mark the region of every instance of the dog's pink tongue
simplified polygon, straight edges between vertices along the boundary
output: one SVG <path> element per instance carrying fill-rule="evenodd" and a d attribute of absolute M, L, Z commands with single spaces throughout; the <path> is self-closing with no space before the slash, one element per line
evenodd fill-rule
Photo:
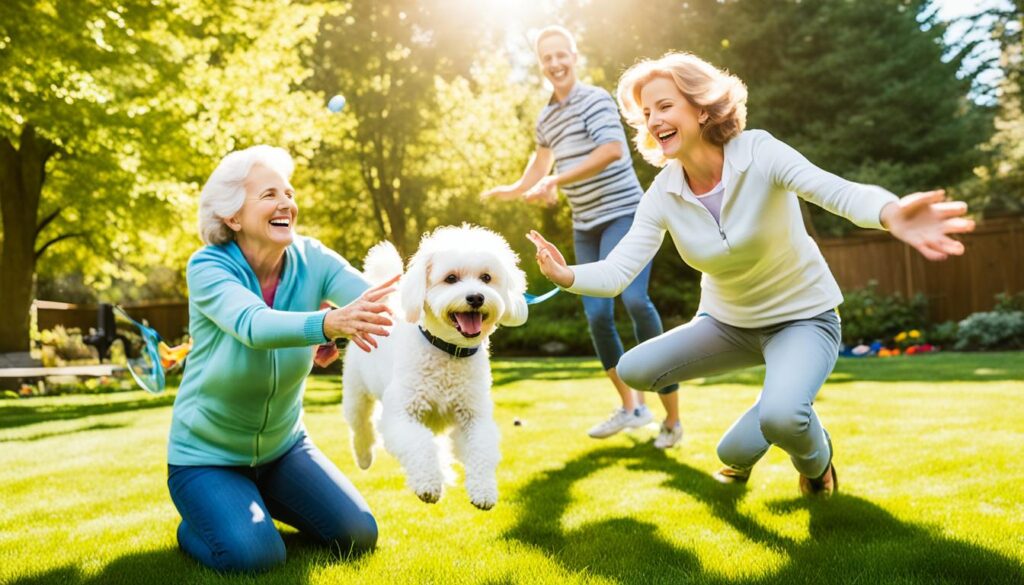
<path fill-rule="evenodd" d="M 464 335 L 475 335 L 481 331 L 482 323 L 482 317 L 481 313 L 473 312 L 468 313 L 455 313 L 455 317 L 461 331 Z"/>

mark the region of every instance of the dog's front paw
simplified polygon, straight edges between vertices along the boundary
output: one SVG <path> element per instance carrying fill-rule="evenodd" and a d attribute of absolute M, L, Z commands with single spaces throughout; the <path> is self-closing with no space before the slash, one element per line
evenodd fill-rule
<path fill-rule="evenodd" d="M 442 497 L 443 491 L 443 476 L 439 471 L 432 473 L 424 473 L 409 477 L 408 485 L 424 503 L 436 503 Z"/>
<path fill-rule="evenodd" d="M 417 490 L 416 494 L 423 502 L 431 504 L 438 502 L 442 494 L 442 490 L 439 484 L 436 489 L 430 488 L 422 490 Z"/>
<path fill-rule="evenodd" d="M 471 502 L 474 506 L 481 510 L 489 510 L 496 505 L 498 498 L 498 492 L 496 484 L 481 486 L 469 490 L 469 494 Z"/>
<path fill-rule="evenodd" d="M 492 509 L 496 505 L 497 501 L 497 494 L 495 493 L 493 497 L 477 498 L 471 498 L 471 503 L 477 508 L 481 510 L 486 511 Z"/>

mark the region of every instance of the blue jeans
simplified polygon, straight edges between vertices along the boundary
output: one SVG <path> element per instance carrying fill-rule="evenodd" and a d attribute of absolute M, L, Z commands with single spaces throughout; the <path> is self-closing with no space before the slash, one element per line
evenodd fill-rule
<path fill-rule="evenodd" d="M 624 348 L 614 322 L 614 299 L 582 296 L 582 301 L 594 347 L 604 369 L 608 370 L 615 367 L 624 353 Z M 652 267 L 650 262 L 635 278 L 621 294 L 621 298 L 633 325 L 635 339 L 639 343 L 663 334 L 661 318 L 647 291 Z M 603 260 L 627 233 L 633 222 L 634 216 L 630 215 L 614 219 L 589 230 L 574 230 L 574 245 L 576 264 L 582 264 Z M 672 384 L 656 390 L 663 395 L 678 390 L 678 384 Z"/>
<path fill-rule="evenodd" d="M 168 465 L 168 485 L 171 497 L 182 518 L 177 533 L 179 545 L 186 553 L 207 567 L 224 572 L 264 570 L 284 562 L 286 557 L 284 543 L 271 518 L 280 520 L 342 555 L 374 549 L 377 538 L 377 524 L 365 501 L 353 485 L 319 450 L 305 434 L 290 450 L 276 460 L 257 467 L 197 466 Z"/>

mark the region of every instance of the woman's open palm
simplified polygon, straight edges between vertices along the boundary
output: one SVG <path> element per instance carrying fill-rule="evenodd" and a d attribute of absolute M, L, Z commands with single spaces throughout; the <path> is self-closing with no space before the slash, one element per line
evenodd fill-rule
<path fill-rule="evenodd" d="M 962 243 L 948 236 L 950 234 L 971 232 L 975 226 L 974 221 L 964 217 L 968 206 L 962 201 L 945 201 L 945 192 L 940 190 L 910 194 L 883 208 L 881 216 L 882 222 L 892 235 L 912 246 L 929 260 L 944 260 L 951 255 L 963 255 L 964 247 Z"/>

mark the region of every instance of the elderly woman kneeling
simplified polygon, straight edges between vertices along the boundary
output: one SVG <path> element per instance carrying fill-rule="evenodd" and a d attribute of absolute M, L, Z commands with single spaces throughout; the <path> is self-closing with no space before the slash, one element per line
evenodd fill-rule
<path fill-rule="evenodd" d="M 388 311 L 383 301 L 394 281 L 372 288 L 343 258 L 314 239 L 295 235 L 298 208 L 290 178 L 295 164 L 283 149 L 261 145 L 227 155 L 211 175 L 200 195 L 199 230 L 205 245 L 191 257 L 187 270 L 191 335 L 194 341 L 174 407 L 168 450 L 168 486 L 174 503 L 183 518 L 176 533 L 181 549 L 201 563 L 218 571 L 257 571 L 285 561 L 285 547 L 272 519 L 281 521 L 342 554 L 373 549 L 377 539 L 377 524 L 364 499 L 346 477 L 320 451 L 307 436 L 302 420 L 302 397 L 317 345 L 344 336 L 367 352 L 377 344 L 373 337 L 387 335 Z M 343 308 L 319 310 L 325 300 Z"/>

